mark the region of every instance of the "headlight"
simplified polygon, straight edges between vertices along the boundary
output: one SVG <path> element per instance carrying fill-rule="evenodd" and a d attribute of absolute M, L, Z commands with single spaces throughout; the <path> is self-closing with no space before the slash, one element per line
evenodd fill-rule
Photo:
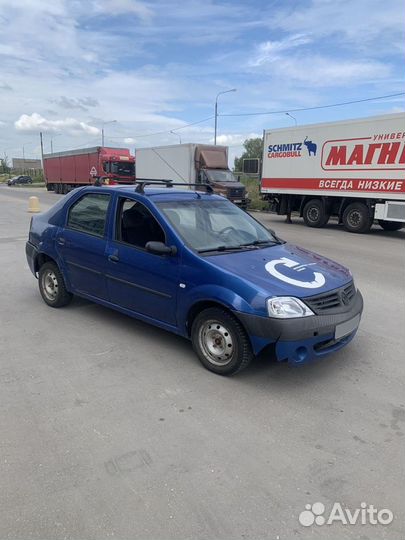
<path fill-rule="evenodd" d="M 268 313 L 270 317 L 280 318 L 284 319 L 289 318 L 294 318 L 305 317 L 309 316 L 314 315 L 313 311 L 307 306 L 299 299 L 294 297 L 275 297 L 267 299 L 267 305 Z"/>

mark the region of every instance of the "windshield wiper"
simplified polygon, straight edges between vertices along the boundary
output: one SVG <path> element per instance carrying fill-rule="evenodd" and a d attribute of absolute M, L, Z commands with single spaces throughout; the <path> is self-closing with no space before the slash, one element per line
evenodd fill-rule
<path fill-rule="evenodd" d="M 240 245 L 244 247 L 252 246 L 256 246 L 273 245 L 278 245 L 283 243 L 277 240 L 255 240 L 255 241 L 246 243 Z"/>
<path fill-rule="evenodd" d="M 221 252 L 243 249 L 247 246 L 240 245 L 237 245 L 231 246 L 220 245 L 213 248 L 209 248 L 203 249 L 198 250 L 198 253 L 203 253 L 214 252 L 218 251 Z"/>

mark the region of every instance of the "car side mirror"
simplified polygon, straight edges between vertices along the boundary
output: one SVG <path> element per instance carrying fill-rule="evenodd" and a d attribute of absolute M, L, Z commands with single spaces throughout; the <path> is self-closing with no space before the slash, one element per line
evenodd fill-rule
<path fill-rule="evenodd" d="M 174 246 L 168 246 L 162 242 L 152 241 L 148 241 L 150 242 L 147 242 L 145 247 L 147 251 L 154 254 L 161 255 L 175 255 L 177 252 L 177 248 Z"/>

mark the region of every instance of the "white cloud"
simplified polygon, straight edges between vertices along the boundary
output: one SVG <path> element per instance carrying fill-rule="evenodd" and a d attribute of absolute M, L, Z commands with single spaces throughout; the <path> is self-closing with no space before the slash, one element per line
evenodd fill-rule
<path fill-rule="evenodd" d="M 110 17 L 117 15 L 128 14 L 133 14 L 144 20 L 147 20 L 153 16 L 153 11 L 143 2 L 136 0 L 96 0 L 93 5 L 96 13 L 102 13 L 107 15 Z"/>
<path fill-rule="evenodd" d="M 87 111 L 89 107 L 95 107 L 99 105 L 97 100 L 89 96 L 82 98 L 69 98 L 65 96 L 61 96 L 57 99 L 52 99 L 51 102 L 56 104 L 65 109 L 78 109 L 83 111 Z"/>
<path fill-rule="evenodd" d="M 101 132 L 98 128 L 73 118 L 67 118 L 59 120 L 49 120 L 37 113 L 32 113 L 31 115 L 23 114 L 14 123 L 16 130 L 24 132 L 36 132 L 40 131 L 47 132 L 60 132 L 58 131 L 66 132 L 73 135 L 79 133 L 84 133 L 90 135 L 97 135 Z"/>
<path fill-rule="evenodd" d="M 125 139 L 124 137 L 124 142 L 127 144 L 133 144 L 137 142 L 135 138 L 130 137 L 126 137 Z"/>
<path fill-rule="evenodd" d="M 295 34 L 278 41 L 267 41 L 259 44 L 256 55 L 249 63 L 253 66 L 258 66 L 271 61 L 279 59 L 281 52 L 287 51 L 311 43 L 311 39 L 308 35 L 302 34 Z"/>
<path fill-rule="evenodd" d="M 382 51 L 404 48 L 404 23 L 404 0 L 390 0 L 383 3 L 379 0 L 342 0 L 336 1 L 312 0 L 292 10 L 286 4 L 286 8 L 275 11 L 272 17 L 267 20 L 270 28 L 280 28 L 287 32 L 309 33 L 315 38 L 322 38 L 334 36 L 333 40 L 347 47 L 351 44 L 356 44 L 356 49 L 367 50 L 371 43 L 375 44 L 372 52 L 377 55 Z"/>
<path fill-rule="evenodd" d="M 222 145 L 236 147 L 242 147 L 246 139 L 255 138 L 261 138 L 263 135 L 256 133 L 247 133 L 243 134 L 239 133 L 240 134 L 221 134 L 217 136 L 217 144 Z M 212 143 L 214 140 L 212 138 Z"/>
<path fill-rule="evenodd" d="M 319 87 L 342 86 L 358 82 L 363 84 L 388 77 L 391 69 L 386 63 L 370 60 L 338 59 L 316 56 L 309 58 L 299 56 L 295 58 L 284 58 L 282 66 L 277 67 L 279 74 L 288 79 L 292 80 L 299 81 L 303 84 L 313 84 Z"/>

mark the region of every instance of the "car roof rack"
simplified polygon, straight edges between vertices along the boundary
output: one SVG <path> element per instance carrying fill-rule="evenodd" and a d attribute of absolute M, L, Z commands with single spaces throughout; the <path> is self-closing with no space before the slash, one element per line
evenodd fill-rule
<path fill-rule="evenodd" d="M 193 183 L 185 183 L 175 182 L 171 180 L 157 179 L 136 179 L 135 183 L 136 185 L 135 192 L 140 193 L 145 193 L 144 188 L 146 186 L 152 185 L 163 186 L 170 188 L 174 186 L 180 186 L 185 187 L 194 186 L 199 187 L 206 190 L 205 191 L 209 194 L 215 193 L 213 189 L 209 184 Z"/>

